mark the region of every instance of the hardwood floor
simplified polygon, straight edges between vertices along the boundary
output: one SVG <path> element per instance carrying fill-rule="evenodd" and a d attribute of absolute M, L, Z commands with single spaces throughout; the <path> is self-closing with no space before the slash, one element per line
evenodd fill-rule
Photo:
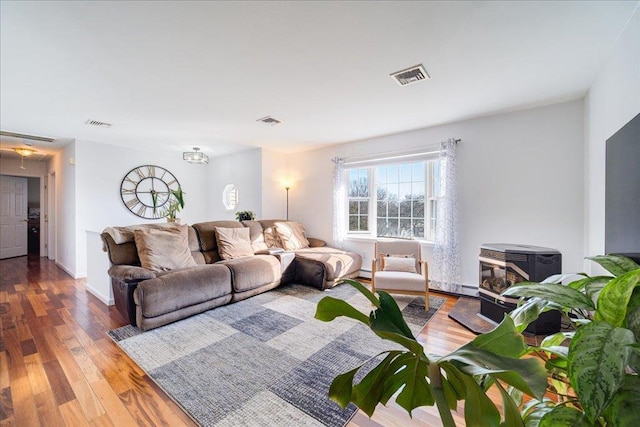
<path fill-rule="evenodd" d="M 74 280 L 52 262 L 36 256 L 27 256 L 0 261 L 0 426 L 64 426 L 99 425 L 110 426 L 149 425 L 190 426 L 195 424 L 134 362 L 111 341 L 105 332 L 126 324 L 115 308 L 107 306 L 85 290 L 85 279 Z M 456 297 L 446 296 L 446 303 L 425 327 L 419 337 L 430 353 L 444 354 L 473 339 L 474 335 L 446 316 L 455 303 Z M 397 405 L 391 404 L 387 407 L 380 406 L 372 419 L 359 412 L 349 424 L 356 427 L 386 426 L 441 425 L 436 408 L 421 408 L 414 411 L 412 419 Z M 455 422 L 464 425 L 460 409 Z"/>

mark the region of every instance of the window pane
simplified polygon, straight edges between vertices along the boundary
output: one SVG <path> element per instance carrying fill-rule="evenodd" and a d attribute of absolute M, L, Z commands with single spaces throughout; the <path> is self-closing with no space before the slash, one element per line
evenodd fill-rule
<path fill-rule="evenodd" d="M 411 164 L 403 164 L 399 166 L 400 182 L 411 182 L 411 178 L 412 172 Z"/>
<path fill-rule="evenodd" d="M 392 183 L 397 183 L 398 181 L 398 168 L 397 164 L 392 166 L 388 166 L 387 169 L 387 182 Z"/>
<path fill-rule="evenodd" d="M 369 202 L 367 201 L 360 201 L 359 204 L 360 211 L 358 212 L 362 215 L 368 215 L 368 206 Z"/>
<path fill-rule="evenodd" d="M 387 222 L 386 218 L 378 218 L 377 221 L 377 235 L 380 236 L 386 236 L 388 232 Z"/>
<path fill-rule="evenodd" d="M 398 201 L 398 197 L 399 189 L 398 184 L 390 184 L 387 186 L 388 198 L 391 201 Z"/>
<path fill-rule="evenodd" d="M 350 170 L 349 173 L 348 194 L 349 197 L 357 197 L 357 192 L 358 170 Z"/>
<path fill-rule="evenodd" d="M 363 169 L 359 171 L 358 183 L 359 190 L 358 191 L 358 196 L 361 197 L 368 197 L 368 171 L 365 169 Z"/>
<path fill-rule="evenodd" d="M 386 217 L 387 215 L 387 204 L 389 204 L 385 201 L 378 201 L 377 204 L 377 216 L 380 217 Z"/>
<path fill-rule="evenodd" d="M 390 201 L 388 207 L 388 214 L 389 218 L 397 217 L 398 215 L 398 202 L 396 201 Z"/>
<path fill-rule="evenodd" d="M 379 183 L 386 183 L 387 181 L 387 168 L 385 167 L 380 167 L 376 168 L 376 182 Z"/>
<path fill-rule="evenodd" d="M 388 222 L 388 226 L 389 230 L 387 235 L 392 236 L 399 236 L 398 227 L 398 220 L 396 219 L 392 219 L 390 218 Z"/>
<path fill-rule="evenodd" d="M 387 185 L 384 185 L 378 184 L 376 188 L 376 195 L 378 200 L 382 200 L 387 198 L 388 194 L 388 192 L 386 186 Z"/>
<path fill-rule="evenodd" d="M 408 238 L 412 237 L 411 220 L 409 219 L 400 219 L 399 224 L 399 233 L 400 237 L 407 238 Z"/>
<path fill-rule="evenodd" d="M 399 185 L 399 201 L 407 200 L 411 199 L 412 189 L 411 183 L 403 183 Z"/>
<path fill-rule="evenodd" d="M 402 217 L 411 217 L 411 201 L 401 201 L 400 204 L 399 216 Z"/>
<path fill-rule="evenodd" d="M 421 201 L 415 201 L 411 204 L 413 204 L 412 209 L 413 207 L 413 217 L 416 218 L 423 218 L 424 216 L 424 201 L 420 200 Z"/>
<path fill-rule="evenodd" d="M 424 199 L 424 190 L 425 190 L 424 186 L 424 182 L 415 182 L 411 184 L 412 192 L 412 199 L 416 200 L 417 199 Z"/>
<path fill-rule="evenodd" d="M 354 215 L 350 215 L 349 218 L 349 231 L 358 231 L 358 216 Z"/>
<path fill-rule="evenodd" d="M 414 237 L 418 238 L 422 237 L 426 237 L 424 235 L 424 221 L 420 220 L 414 220 L 413 222 L 412 220 L 413 233 Z"/>
<path fill-rule="evenodd" d="M 358 212 L 358 202 L 356 201 L 349 201 L 349 214 L 357 214 Z"/>
<path fill-rule="evenodd" d="M 423 162 L 419 162 L 421 163 L 416 163 L 412 164 L 412 181 L 417 182 L 424 182 L 425 178 L 425 163 Z"/>
<path fill-rule="evenodd" d="M 368 216 L 360 216 L 360 230 L 364 231 L 368 231 Z"/>

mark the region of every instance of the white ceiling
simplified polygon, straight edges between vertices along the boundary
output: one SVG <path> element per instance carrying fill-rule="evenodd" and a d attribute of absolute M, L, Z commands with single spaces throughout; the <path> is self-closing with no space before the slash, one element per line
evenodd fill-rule
<path fill-rule="evenodd" d="M 286 151 L 296 151 L 436 125 L 477 116 L 582 98 L 604 63 L 639 1 L 493 2 L 98 2 L 4 2 L 0 5 L 0 129 L 61 138 L 100 142 L 141 148 L 182 151 L 197 145 L 213 156 L 257 146 Z M 432 78 L 401 88 L 388 74 L 421 63 Z M 84 125 L 88 118 L 114 124 L 109 130 Z M 255 120 L 270 114 L 284 123 L 270 127 Z"/>

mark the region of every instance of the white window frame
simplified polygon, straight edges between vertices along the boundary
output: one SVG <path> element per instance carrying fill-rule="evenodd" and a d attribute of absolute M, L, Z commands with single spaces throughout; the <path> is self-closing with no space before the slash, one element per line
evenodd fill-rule
<path fill-rule="evenodd" d="M 366 167 L 364 168 L 351 168 L 346 171 L 345 177 L 347 190 L 346 201 L 347 216 L 346 221 L 346 226 L 347 234 L 352 235 L 352 234 L 363 235 L 368 235 L 372 234 L 371 228 L 371 224 L 372 196 L 372 189 L 371 184 L 373 173 L 371 169 Z M 368 203 L 368 230 L 349 230 L 350 224 L 349 220 L 351 215 L 349 204 L 352 201 L 360 202 L 367 201 Z M 349 197 L 349 175 L 352 170 L 360 170 L 362 169 L 367 170 L 368 197 Z M 357 216 L 362 216 L 359 212 Z"/>
<path fill-rule="evenodd" d="M 434 163 L 438 161 L 437 156 L 430 153 L 431 155 L 415 159 L 408 159 L 393 161 L 373 161 L 369 164 L 355 164 L 350 167 L 345 167 L 345 175 L 344 177 L 347 188 L 349 184 L 349 172 L 354 169 L 364 169 L 368 170 L 368 189 L 369 195 L 368 199 L 368 231 L 349 231 L 349 201 L 354 200 L 359 200 L 362 198 L 349 198 L 347 190 L 346 203 L 345 220 L 346 228 L 346 237 L 366 237 L 374 239 L 378 238 L 377 234 L 377 202 L 376 179 L 376 171 L 377 167 L 395 165 L 399 166 L 403 164 L 425 162 L 425 175 L 424 179 L 425 185 L 424 208 L 424 237 L 414 237 L 412 239 L 429 242 L 433 242 L 435 238 L 435 225 L 434 221 L 437 221 L 437 213 L 432 205 L 438 206 L 439 192 L 435 187 L 436 181 L 434 178 Z"/>

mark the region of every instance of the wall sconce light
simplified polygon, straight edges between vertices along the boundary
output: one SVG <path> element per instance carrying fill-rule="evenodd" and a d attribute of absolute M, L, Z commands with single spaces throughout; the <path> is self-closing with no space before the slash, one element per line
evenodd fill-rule
<path fill-rule="evenodd" d="M 209 160 L 208 156 L 204 153 L 199 151 L 200 149 L 197 147 L 193 147 L 194 152 L 183 152 L 183 159 L 190 163 L 197 164 L 208 164 Z"/>

